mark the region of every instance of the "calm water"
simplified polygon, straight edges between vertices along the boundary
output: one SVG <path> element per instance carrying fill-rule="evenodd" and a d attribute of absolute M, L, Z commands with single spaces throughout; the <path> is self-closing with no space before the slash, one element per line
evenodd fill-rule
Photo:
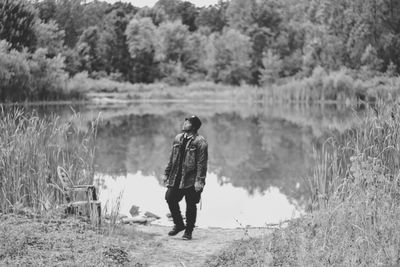
<path fill-rule="evenodd" d="M 88 119 L 96 117 L 100 111 L 102 120 L 98 131 L 96 161 L 97 178 L 101 185 L 101 199 L 103 204 L 110 205 L 120 198 L 120 213 L 128 215 L 132 205 L 139 206 L 141 213 L 149 211 L 163 217 L 154 223 L 165 225 L 172 225 L 166 215 L 168 211 L 164 198 L 165 190 L 160 180 L 167 162 L 174 136 L 179 133 L 184 117 L 195 113 L 202 119 L 203 125 L 199 132 L 208 139 L 209 147 L 209 170 L 199 212 L 197 226 L 202 227 L 220 227 L 233 228 L 247 225 L 258 226 L 278 222 L 298 216 L 303 212 L 307 203 L 308 190 L 304 180 L 311 172 L 313 147 L 320 147 L 330 128 L 340 132 L 351 124 L 351 111 L 341 107 L 331 106 L 266 106 L 258 104 L 207 103 L 197 104 L 183 102 L 181 103 L 142 103 L 114 106 L 74 106 L 74 110 L 79 111 Z M 46 113 L 54 110 L 66 119 L 72 112 L 70 107 L 41 107 L 41 112 Z M 182 200 L 181 208 L 184 213 L 185 206 Z"/>

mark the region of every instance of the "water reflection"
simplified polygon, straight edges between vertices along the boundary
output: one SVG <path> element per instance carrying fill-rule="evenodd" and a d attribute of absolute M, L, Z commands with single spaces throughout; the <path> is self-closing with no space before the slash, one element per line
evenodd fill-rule
<path fill-rule="evenodd" d="M 304 203 L 306 191 L 302 178 L 308 175 L 311 162 L 312 143 L 316 140 L 309 127 L 300 126 L 282 119 L 259 115 L 257 116 L 243 117 L 235 113 L 225 113 L 208 116 L 202 116 L 203 123 L 201 134 L 205 136 L 209 143 L 209 171 L 216 174 L 219 185 L 228 183 L 236 187 L 244 188 L 251 195 L 264 192 L 271 187 L 276 187 L 288 197 L 290 201 L 295 200 L 300 203 Z M 126 115 L 115 117 L 99 127 L 97 145 L 96 168 L 99 172 L 119 175 L 134 174 L 140 171 L 145 175 L 151 175 L 160 179 L 167 162 L 173 138 L 178 131 L 185 114 L 179 112 L 162 115 L 147 114 L 143 115 Z"/>
<path fill-rule="evenodd" d="M 180 130 L 183 118 L 195 113 L 202 119 L 203 123 L 200 133 L 207 138 L 209 145 L 209 174 L 204 195 L 203 209 L 199 215 L 199 225 L 204 226 L 237 227 L 236 219 L 244 225 L 260 225 L 271 223 L 297 215 L 306 205 L 308 191 L 303 178 L 309 175 L 313 164 L 311 155 L 314 147 L 319 148 L 326 138 L 328 130 L 342 131 L 350 127 L 353 122 L 351 118 L 352 111 L 340 106 L 274 105 L 265 105 L 261 103 L 192 103 L 186 102 L 172 103 L 159 103 L 139 102 L 126 105 L 98 106 L 57 106 L 54 110 L 49 106 L 27 108 L 37 110 L 40 115 L 54 112 L 62 116 L 62 120 L 68 120 L 74 110 L 82 112 L 82 117 L 92 121 L 101 112 L 102 121 L 99 126 L 96 144 L 95 168 L 98 174 L 104 174 L 107 188 L 103 188 L 102 197 L 104 202 L 124 188 L 121 211 L 127 214 L 132 204 L 139 206 L 142 211 L 150 211 L 163 217 L 161 224 L 169 224 L 164 215 L 168 212 L 164 199 L 165 190 L 161 185 L 160 179 L 168 159 L 173 139 Z"/>
<path fill-rule="evenodd" d="M 234 228 L 249 225 L 258 227 L 262 227 L 269 223 L 278 223 L 282 221 L 296 217 L 300 214 L 300 210 L 296 203 L 289 202 L 287 197 L 276 187 L 271 187 L 263 193 L 256 192 L 250 198 L 248 193 L 244 188 L 236 187 L 231 184 L 220 184 L 215 174 L 209 173 L 207 177 L 208 182 L 205 190 L 202 196 L 202 207 L 198 212 L 198 218 L 196 224 L 199 227 L 213 227 Z M 172 226 L 172 222 L 168 220 L 166 214 L 169 212 L 164 197 L 166 189 L 162 187 L 154 176 L 147 176 L 138 171 L 137 173 L 113 178 L 110 176 L 103 177 L 103 185 L 100 191 L 100 199 L 103 204 L 109 203 L 118 198 L 122 192 L 120 200 L 120 213 L 129 216 L 129 210 L 133 204 L 140 207 L 140 212 L 144 213 L 148 211 L 158 215 L 162 218 L 153 223 Z M 184 200 L 181 203 L 181 210 L 184 212 L 186 208 Z"/>

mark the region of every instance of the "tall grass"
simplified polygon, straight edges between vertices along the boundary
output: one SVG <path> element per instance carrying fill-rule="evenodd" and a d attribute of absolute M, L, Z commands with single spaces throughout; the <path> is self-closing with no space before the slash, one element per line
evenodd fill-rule
<path fill-rule="evenodd" d="M 398 104 L 388 105 L 381 103 L 375 108 L 370 110 L 364 118 L 359 118 L 359 123 L 352 129 L 339 136 L 328 141 L 326 146 L 317 158 L 318 163 L 313 176 L 309 180 L 312 191 L 313 208 L 310 214 L 297 222 L 294 226 L 283 231 L 295 239 L 289 247 L 300 247 L 295 250 L 296 257 L 292 264 L 320 266 L 330 265 L 351 266 L 396 266 L 400 264 L 400 199 L 400 114 Z M 278 238 L 276 242 L 283 241 Z"/>
<path fill-rule="evenodd" d="M 320 67 L 314 69 L 313 73 L 310 77 L 296 78 L 290 78 L 287 80 L 264 88 L 265 99 L 272 102 L 319 102 L 328 101 L 353 103 L 357 101 L 361 101 L 374 102 L 378 99 L 389 100 L 398 100 L 400 95 L 400 77 L 393 77 L 383 74 L 372 74 L 343 69 L 337 71 L 327 72 Z"/>
<path fill-rule="evenodd" d="M 76 113 L 69 121 L 62 122 L 58 116 L 49 116 L 41 119 L 35 112 L 27 113 L 19 109 L 6 110 L 2 109 L 0 114 L 0 208 L 2 212 L 6 213 L 27 207 L 37 212 L 48 210 L 54 205 L 61 202 L 64 197 L 59 189 L 61 186 L 57 176 L 57 165 L 62 166 L 68 170 L 75 184 L 93 182 L 94 171 L 93 166 L 96 130 L 97 122 L 87 123 Z"/>
<path fill-rule="evenodd" d="M 358 119 L 358 123 L 352 128 L 327 140 L 321 152 L 315 152 L 316 158 L 316 164 L 314 174 L 308 179 L 311 191 L 312 205 L 308 213 L 302 217 L 291 222 L 287 228 L 278 230 L 261 242 L 258 253 L 264 255 L 270 254 L 268 261 L 259 257 L 256 261 L 261 261 L 260 266 L 274 265 L 285 266 L 400 266 L 400 260 L 400 184 L 400 113 L 399 104 L 380 103 L 377 107 L 370 109 L 366 116 Z M 241 261 L 254 261 L 255 253 L 245 253 L 245 257 L 251 257 Z M 215 264 L 228 254 L 223 253 L 211 266 L 228 266 L 223 264 Z M 241 250 L 253 249 L 250 243 Z"/>

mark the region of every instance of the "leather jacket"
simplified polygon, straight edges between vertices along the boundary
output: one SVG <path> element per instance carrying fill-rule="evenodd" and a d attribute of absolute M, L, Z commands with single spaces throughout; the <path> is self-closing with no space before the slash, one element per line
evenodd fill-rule
<path fill-rule="evenodd" d="M 208 152 L 208 145 L 206 140 L 202 135 L 194 134 L 188 141 L 185 150 L 185 157 L 182 163 L 182 178 L 179 187 L 180 189 L 192 187 L 197 183 L 203 187 L 204 187 L 207 170 Z M 178 174 L 180 158 L 183 156 L 181 152 L 182 151 L 181 147 L 183 142 L 184 133 L 180 133 L 175 137 L 170 155 L 169 161 L 165 170 L 165 175 L 168 188 L 169 187 L 173 187 Z"/>

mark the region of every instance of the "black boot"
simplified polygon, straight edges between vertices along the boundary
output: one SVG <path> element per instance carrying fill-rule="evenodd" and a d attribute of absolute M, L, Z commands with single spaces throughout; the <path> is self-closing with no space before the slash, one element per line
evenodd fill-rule
<path fill-rule="evenodd" d="M 191 240 L 192 238 L 192 231 L 191 231 L 187 229 L 186 228 L 186 232 L 185 230 L 183 237 L 182 235 L 182 239 L 187 240 Z"/>
<path fill-rule="evenodd" d="M 167 234 L 170 236 L 174 236 L 178 234 L 180 232 L 186 229 L 185 225 L 183 225 L 179 226 L 175 225 L 172 230 Z"/>

